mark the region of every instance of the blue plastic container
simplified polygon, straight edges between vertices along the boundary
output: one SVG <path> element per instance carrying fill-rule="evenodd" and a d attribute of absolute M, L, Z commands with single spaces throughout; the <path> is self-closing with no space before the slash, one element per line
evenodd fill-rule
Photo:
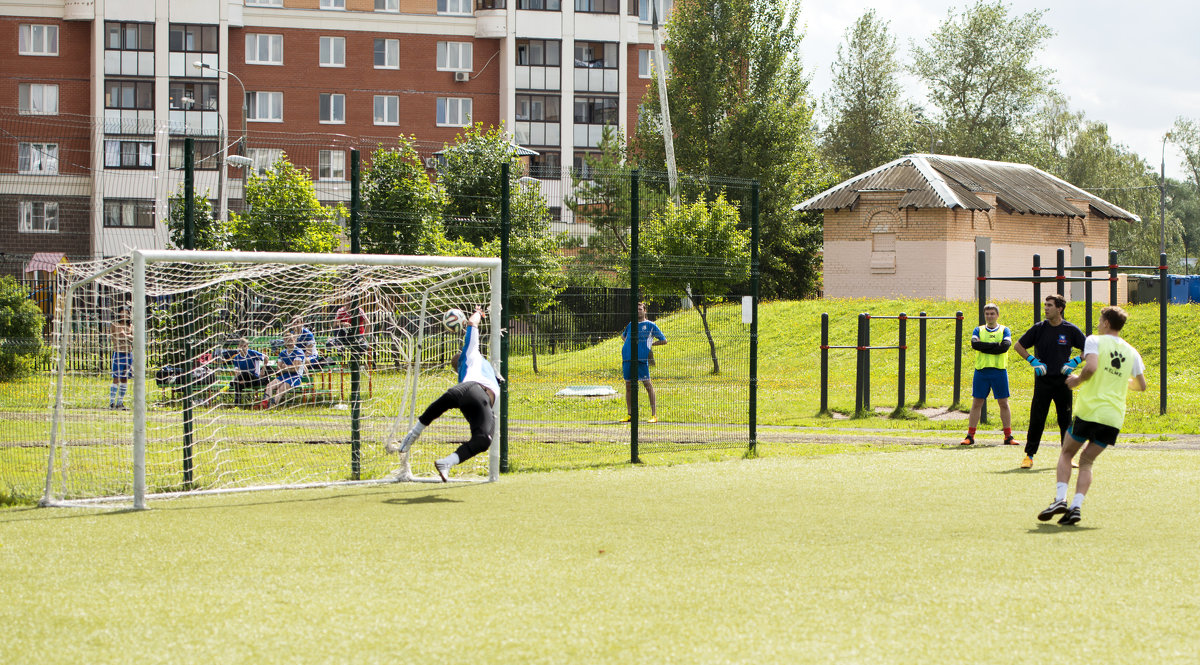
<path fill-rule="evenodd" d="M 1172 304 L 1185 304 L 1189 302 L 1189 294 L 1191 279 L 1189 276 L 1179 275 L 1168 275 L 1168 302 Z"/>
<path fill-rule="evenodd" d="M 1200 303 L 1200 275 L 1190 275 L 1189 294 L 1189 302 L 1194 303 Z"/>

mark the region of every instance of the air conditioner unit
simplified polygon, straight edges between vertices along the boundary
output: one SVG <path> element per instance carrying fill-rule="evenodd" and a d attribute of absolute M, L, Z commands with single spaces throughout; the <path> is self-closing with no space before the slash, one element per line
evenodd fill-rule
<path fill-rule="evenodd" d="M 428 157 L 424 159 L 425 168 L 432 170 L 437 169 L 438 162 L 437 158 L 433 157 Z"/>
<path fill-rule="evenodd" d="M 455 82 L 466 82 L 470 80 L 470 72 L 461 71 L 459 72 L 455 72 Z"/>

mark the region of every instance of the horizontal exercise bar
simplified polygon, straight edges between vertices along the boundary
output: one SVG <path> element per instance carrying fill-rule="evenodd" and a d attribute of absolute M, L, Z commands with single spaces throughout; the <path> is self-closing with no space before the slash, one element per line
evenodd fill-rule
<path fill-rule="evenodd" d="M 860 347 L 853 345 L 821 345 L 820 349 L 824 350 L 829 349 L 859 349 Z"/>
<path fill-rule="evenodd" d="M 977 277 L 977 281 L 1013 281 L 1037 283 L 1064 282 L 1110 282 L 1115 279 L 1111 277 L 1105 277 L 1101 278 L 1097 277 L 1090 278 L 1086 277 L 1047 276 L 1045 277 Z"/>

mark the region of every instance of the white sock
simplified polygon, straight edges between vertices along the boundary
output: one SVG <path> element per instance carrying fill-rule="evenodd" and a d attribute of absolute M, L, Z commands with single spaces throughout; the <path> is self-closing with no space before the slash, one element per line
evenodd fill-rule
<path fill-rule="evenodd" d="M 1062 482 L 1056 483 L 1056 501 L 1065 501 L 1068 490 L 1068 483 Z"/>
<path fill-rule="evenodd" d="M 1081 493 L 1076 493 L 1072 502 L 1071 505 L 1072 508 L 1081 508 L 1085 495 Z"/>
<path fill-rule="evenodd" d="M 448 469 L 456 465 L 461 461 L 457 453 L 451 453 L 451 454 L 436 461 L 438 464 Z"/>

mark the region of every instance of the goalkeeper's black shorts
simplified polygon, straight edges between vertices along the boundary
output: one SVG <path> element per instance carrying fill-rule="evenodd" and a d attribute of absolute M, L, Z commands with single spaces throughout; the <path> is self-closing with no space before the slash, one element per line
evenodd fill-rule
<path fill-rule="evenodd" d="M 452 387 L 430 405 L 418 419 L 426 427 L 451 408 L 458 408 L 470 426 L 471 438 L 461 445 L 457 451 L 461 461 L 465 460 L 485 451 L 490 447 L 495 427 L 491 397 L 488 392 L 481 384 L 472 381 L 461 383 Z"/>

